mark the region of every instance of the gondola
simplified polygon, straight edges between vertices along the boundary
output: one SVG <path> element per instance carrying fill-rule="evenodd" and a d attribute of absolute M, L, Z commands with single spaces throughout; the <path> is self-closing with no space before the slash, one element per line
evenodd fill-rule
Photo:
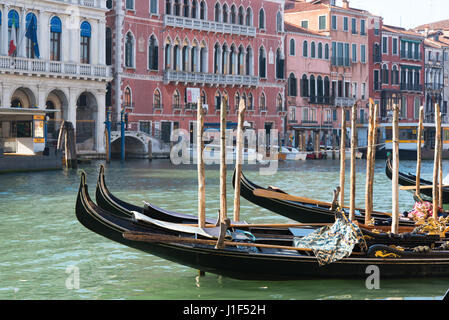
<path fill-rule="evenodd" d="M 256 205 L 295 221 L 302 223 L 331 223 L 334 221 L 335 211 L 331 209 L 331 205 L 325 205 L 278 199 L 260 196 L 253 193 L 256 190 L 262 190 L 287 194 L 284 192 L 276 188 L 264 188 L 252 182 L 242 173 L 241 176 L 241 196 L 250 202 Z M 372 216 L 375 221 L 375 225 L 382 226 L 382 225 L 386 226 L 391 225 L 391 217 L 377 213 L 373 213 Z M 361 223 L 365 222 L 364 210 L 356 210 L 356 220 Z M 414 222 L 410 220 L 400 219 L 400 226 L 413 226 Z M 233 182 L 233 186 L 235 186 L 235 174 L 234 172 Z"/>
<path fill-rule="evenodd" d="M 84 227 L 111 240 L 127 246 L 195 269 L 238 279 L 255 280 L 280 280 L 312 278 L 366 278 L 367 266 L 378 266 L 383 278 L 422 277 L 439 276 L 449 276 L 449 252 L 444 249 L 420 254 L 410 250 L 400 250 L 383 245 L 373 244 L 365 251 L 356 248 L 350 256 L 323 266 L 319 265 L 315 256 L 306 250 L 293 247 L 294 238 L 288 238 L 286 234 L 274 236 L 261 244 L 257 238 L 253 240 L 253 246 L 240 242 L 236 242 L 234 237 L 222 247 L 216 248 L 214 240 L 202 239 L 200 235 L 164 227 L 159 224 L 115 214 L 99 207 L 90 199 L 85 174 L 81 172 L 81 180 L 76 203 L 76 217 Z M 278 246 L 279 239 L 284 240 L 284 246 Z M 231 233 L 241 230 L 239 225 L 238 229 L 230 229 Z M 242 228 L 251 232 L 251 226 L 247 226 Z M 283 231 L 291 231 L 289 227 Z M 297 229 L 305 231 L 307 228 Z"/>
<path fill-rule="evenodd" d="M 416 175 L 409 173 L 407 174 L 399 171 L 398 180 L 399 185 L 404 186 L 416 186 Z M 386 174 L 390 180 L 392 178 L 392 169 L 391 156 L 388 156 L 386 163 Z M 443 204 L 449 204 L 449 187 L 443 187 L 442 192 L 443 190 Z M 421 189 L 420 192 L 421 196 L 424 196 L 431 199 L 433 194 L 433 189 Z M 420 179 L 420 186 L 431 186 L 434 182 L 423 179 Z"/>
<path fill-rule="evenodd" d="M 188 215 L 171 211 L 165 210 L 154 205 L 152 203 L 144 202 L 143 208 L 122 200 L 114 196 L 109 190 L 106 184 L 104 170 L 106 169 L 101 164 L 96 187 L 96 202 L 98 206 L 114 214 L 129 217 L 133 211 L 141 213 L 152 218 L 170 222 L 190 224 L 199 222 L 196 216 Z M 217 220 L 206 219 L 206 223 L 215 224 Z"/>

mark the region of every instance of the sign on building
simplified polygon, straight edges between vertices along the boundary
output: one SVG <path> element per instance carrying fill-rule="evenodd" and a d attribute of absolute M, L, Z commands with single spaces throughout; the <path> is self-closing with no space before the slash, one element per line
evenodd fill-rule
<path fill-rule="evenodd" d="M 199 98 L 200 98 L 200 89 L 198 88 L 187 88 L 186 91 L 187 89 L 186 95 L 187 93 L 187 103 L 197 103 Z"/>

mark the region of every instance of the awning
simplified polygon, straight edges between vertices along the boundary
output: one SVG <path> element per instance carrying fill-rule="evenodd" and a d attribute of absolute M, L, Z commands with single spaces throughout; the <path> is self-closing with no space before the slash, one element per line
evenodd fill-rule
<path fill-rule="evenodd" d="M 0 115 L 4 114 L 9 115 L 44 115 L 48 113 L 60 112 L 60 110 L 50 109 L 27 108 L 10 108 L 0 107 Z"/>
<path fill-rule="evenodd" d="M 220 130 L 220 123 L 206 123 L 205 122 L 204 127 L 205 130 L 209 129 L 215 129 Z M 226 129 L 236 129 L 238 124 L 237 123 L 233 123 L 229 122 L 227 123 L 226 124 Z"/>

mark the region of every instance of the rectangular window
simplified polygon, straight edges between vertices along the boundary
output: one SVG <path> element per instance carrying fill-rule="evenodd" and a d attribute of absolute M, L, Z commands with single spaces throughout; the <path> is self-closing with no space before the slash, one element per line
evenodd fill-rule
<path fill-rule="evenodd" d="M 307 20 L 302 20 L 301 23 L 301 27 L 305 29 L 308 29 L 309 25 L 309 21 Z"/>
<path fill-rule="evenodd" d="M 337 30 L 337 16 L 333 15 L 332 16 L 332 28 L 333 30 Z"/>
<path fill-rule="evenodd" d="M 146 133 L 151 135 L 152 131 L 151 133 L 152 126 L 151 125 L 151 121 L 140 121 L 139 124 L 139 130 Z"/>
<path fill-rule="evenodd" d="M 352 34 L 357 34 L 357 22 L 356 18 L 352 18 Z"/>
<path fill-rule="evenodd" d="M 352 44 L 352 62 L 356 63 L 357 61 L 357 44 Z"/>
<path fill-rule="evenodd" d="M 377 35 L 375 36 L 379 35 L 380 24 L 379 21 L 375 21 L 374 26 L 374 35 Z"/>
<path fill-rule="evenodd" d="M 397 55 L 398 53 L 398 40 L 397 38 L 393 38 L 392 41 L 392 53 L 393 55 Z"/>
<path fill-rule="evenodd" d="M 361 20 L 360 33 L 362 35 L 366 35 L 366 22 L 365 20 Z"/>
<path fill-rule="evenodd" d="M 344 17 L 343 20 L 343 30 L 345 31 L 349 31 L 349 24 L 348 17 Z"/>
<path fill-rule="evenodd" d="M 61 49 L 60 51 L 61 45 L 61 33 L 57 32 L 51 32 L 50 35 L 50 60 L 55 61 L 60 61 L 61 59 Z"/>
<path fill-rule="evenodd" d="M 366 63 L 366 45 L 361 45 L 361 61 L 362 63 Z"/>
<path fill-rule="evenodd" d="M 158 10 L 157 12 L 157 2 L 159 1 L 155 0 L 150 0 L 150 13 L 153 14 L 157 14 Z"/>
<path fill-rule="evenodd" d="M 344 47 L 343 43 L 338 43 L 337 46 L 337 64 L 338 66 L 342 66 L 344 62 L 343 58 L 344 56 Z"/>
<path fill-rule="evenodd" d="M 134 10 L 134 0 L 126 0 L 126 9 L 130 10 Z"/>
<path fill-rule="evenodd" d="M 387 37 L 383 37 L 382 40 L 382 53 L 384 54 L 388 54 L 388 39 Z"/>
<path fill-rule="evenodd" d="M 365 100 L 366 92 L 366 83 L 362 83 L 361 92 L 361 96 L 362 100 Z"/>
<path fill-rule="evenodd" d="M 326 16 L 319 16 L 319 30 L 325 30 L 326 28 Z"/>
<path fill-rule="evenodd" d="M 380 90 L 379 74 L 379 70 L 374 70 L 374 90 Z"/>
<path fill-rule="evenodd" d="M 81 37 L 80 47 L 80 62 L 84 64 L 89 64 L 90 62 L 90 37 Z"/>
<path fill-rule="evenodd" d="M 350 47 L 349 43 L 345 43 L 344 45 L 345 49 L 344 57 L 345 57 L 344 61 L 344 65 L 347 66 L 351 65 L 350 64 Z"/>

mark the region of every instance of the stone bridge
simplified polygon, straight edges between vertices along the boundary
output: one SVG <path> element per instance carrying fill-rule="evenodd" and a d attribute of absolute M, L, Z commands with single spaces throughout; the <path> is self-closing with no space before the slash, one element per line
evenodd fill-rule
<path fill-rule="evenodd" d="M 170 153 L 170 145 L 163 142 L 159 139 L 155 138 L 144 132 L 140 131 L 125 131 L 125 153 L 127 157 L 134 158 L 168 158 Z M 111 131 L 111 154 L 120 154 L 121 142 L 121 131 Z"/>

